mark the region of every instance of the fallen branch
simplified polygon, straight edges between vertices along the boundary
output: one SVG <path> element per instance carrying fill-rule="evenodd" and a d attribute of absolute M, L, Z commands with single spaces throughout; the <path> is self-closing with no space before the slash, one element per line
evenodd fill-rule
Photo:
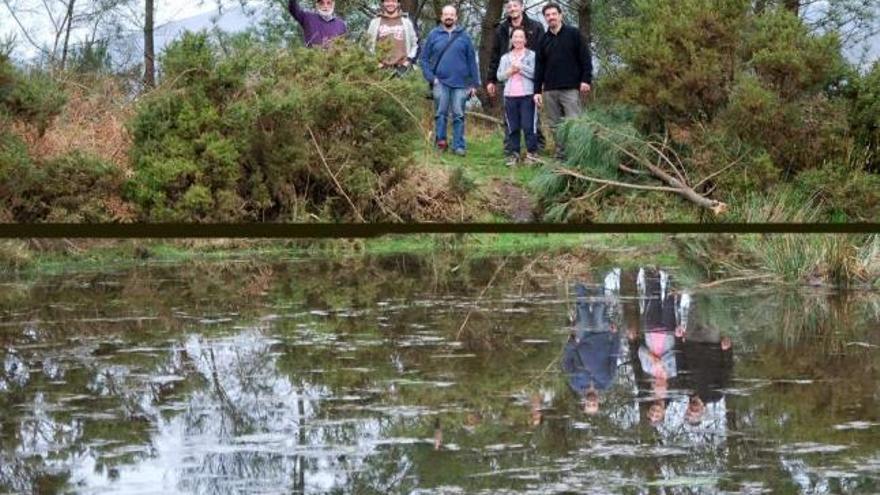
<path fill-rule="evenodd" d="M 765 274 L 763 275 L 759 275 L 736 277 L 718 280 L 716 281 L 699 285 L 698 288 L 710 288 L 727 283 L 734 282 L 756 280 L 772 278 L 775 275 Z"/>
<path fill-rule="evenodd" d="M 472 111 L 465 111 L 466 115 L 481 119 L 500 126 L 504 126 L 506 125 L 504 121 L 495 117 L 481 113 Z"/>
<path fill-rule="evenodd" d="M 679 190 L 672 187 L 639 185 L 616 181 L 596 178 L 584 175 L 565 167 L 557 167 L 553 172 L 559 175 L 565 175 L 595 183 L 633 189 L 670 192 L 679 192 Z"/>
<path fill-rule="evenodd" d="M 654 177 L 671 186 L 671 191 L 700 206 L 712 210 L 715 215 L 720 215 L 729 208 L 724 202 L 709 199 L 698 193 L 683 180 L 674 177 L 660 168 L 644 157 L 639 156 L 611 139 L 605 138 L 606 142 L 647 169 Z M 678 169 L 668 157 L 660 149 L 648 142 L 647 146 L 663 160 L 669 164 L 679 177 L 682 177 Z M 593 123 L 598 127 L 608 133 L 622 135 L 631 139 L 631 137 L 597 123 Z M 633 185 L 622 186 L 623 183 L 616 183 L 622 187 L 628 187 Z M 609 183 L 609 181 L 603 181 L 598 183 Z M 729 166 L 722 170 L 726 170 Z"/>

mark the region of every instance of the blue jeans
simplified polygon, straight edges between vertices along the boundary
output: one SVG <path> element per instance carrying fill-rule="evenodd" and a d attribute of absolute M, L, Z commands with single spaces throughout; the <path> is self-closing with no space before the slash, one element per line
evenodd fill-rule
<path fill-rule="evenodd" d="M 452 146 L 453 150 L 466 149 L 464 136 L 465 124 L 465 104 L 468 93 L 468 88 L 452 88 L 439 82 L 433 85 L 433 92 L 435 108 L 435 130 L 437 142 L 447 140 L 447 125 L 448 113 L 452 112 L 453 141 Z"/>

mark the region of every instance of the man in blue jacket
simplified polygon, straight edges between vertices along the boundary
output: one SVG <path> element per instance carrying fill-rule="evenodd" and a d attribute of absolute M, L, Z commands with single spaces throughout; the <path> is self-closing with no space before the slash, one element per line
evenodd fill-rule
<path fill-rule="evenodd" d="M 477 87 L 481 85 L 473 42 L 462 26 L 457 26 L 457 12 L 454 6 L 448 5 L 441 10 L 441 24 L 430 32 L 423 47 L 420 63 L 425 79 L 432 85 L 435 108 L 435 131 L 437 148 L 442 151 L 447 148 L 447 124 L 448 112 L 452 111 L 453 142 L 452 147 L 456 155 L 465 156 L 466 145 L 464 137 L 465 125 L 465 104 L 468 98 L 474 95 Z"/>

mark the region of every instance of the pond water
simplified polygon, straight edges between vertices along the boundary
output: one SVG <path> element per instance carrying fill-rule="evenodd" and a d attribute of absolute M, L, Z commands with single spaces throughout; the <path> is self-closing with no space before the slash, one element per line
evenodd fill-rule
<path fill-rule="evenodd" d="M 791 290 L 753 286 L 700 288 L 674 269 L 598 266 L 569 277 L 524 258 L 456 259 L 397 255 L 336 261 L 214 262 L 141 266 L 116 273 L 80 273 L 25 282 L 5 280 L 0 287 L 0 492 L 153 493 L 565 493 L 860 493 L 880 491 L 880 297 L 872 293 L 842 293 L 827 289 Z"/>

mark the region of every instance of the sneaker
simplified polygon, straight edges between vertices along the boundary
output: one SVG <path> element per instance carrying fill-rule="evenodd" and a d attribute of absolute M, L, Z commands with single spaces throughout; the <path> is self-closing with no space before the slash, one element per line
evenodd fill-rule
<path fill-rule="evenodd" d="M 517 165 L 519 161 L 518 157 L 515 155 L 508 155 L 505 161 L 505 165 L 508 167 L 513 167 Z"/>
<path fill-rule="evenodd" d="M 537 154 L 533 153 L 527 153 L 524 161 L 528 164 L 543 164 L 544 162 Z"/>
<path fill-rule="evenodd" d="M 454 152 L 455 155 L 463 157 L 466 156 L 466 152 L 464 149 L 458 148 L 460 149 L 455 149 Z"/>
<path fill-rule="evenodd" d="M 443 140 L 439 140 L 436 144 L 438 150 L 442 152 L 446 151 L 448 147 L 447 141 Z"/>

